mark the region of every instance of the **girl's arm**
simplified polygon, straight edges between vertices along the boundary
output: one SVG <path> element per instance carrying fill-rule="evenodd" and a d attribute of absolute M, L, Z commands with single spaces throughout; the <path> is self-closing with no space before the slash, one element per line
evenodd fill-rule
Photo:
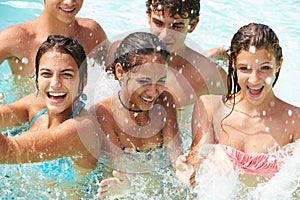
<path fill-rule="evenodd" d="M 29 104 L 38 106 L 40 104 L 38 99 L 32 94 L 30 94 L 17 101 L 10 104 L 2 105 L 0 107 L 0 129 L 4 129 L 15 126 L 20 125 L 25 122 L 29 121 Z"/>
<path fill-rule="evenodd" d="M 16 137 L 6 137 L 0 134 L 0 162 L 12 164 L 18 163 L 39 162 L 59 158 L 61 157 L 76 156 L 74 160 L 78 165 L 84 168 L 93 168 L 97 161 L 100 152 L 99 151 L 101 144 L 101 134 L 97 132 L 97 128 L 91 118 L 84 116 L 67 120 L 57 127 L 45 130 L 33 131 L 27 131 Z"/>
<path fill-rule="evenodd" d="M 204 145 L 209 143 L 211 144 L 215 143 L 214 142 L 213 119 L 212 118 L 213 103 L 212 98 L 214 96 L 206 95 L 198 98 L 197 102 L 195 104 L 192 117 L 192 143 L 190 151 L 188 156 L 188 160 L 194 167 L 196 172 L 198 169 L 200 164 L 201 158 L 201 149 Z"/>

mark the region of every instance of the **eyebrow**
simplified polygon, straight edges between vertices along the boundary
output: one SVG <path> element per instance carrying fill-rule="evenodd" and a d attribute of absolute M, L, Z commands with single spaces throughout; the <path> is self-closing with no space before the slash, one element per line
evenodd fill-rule
<path fill-rule="evenodd" d="M 248 66 L 249 64 L 244 63 L 240 63 L 236 65 L 239 67 L 240 66 Z M 260 64 L 258 65 L 260 66 L 266 64 L 273 64 L 271 62 L 267 61 L 268 62 L 264 62 Z"/>
<path fill-rule="evenodd" d="M 152 80 L 152 79 L 146 76 L 145 77 L 141 77 L 137 79 L 151 80 Z M 166 76 L 162 77 L 157 80 L 165 79 L 168 77 Z"/>
<path fill-rule="evenodd" d="M 71 68 L 69 69 L 64 69 L 60 71 L 62 72 L 66 72 L 70 71 L 71 72 L 75 72 L 75 70 Z M 52 71 L 50 69 L 46 68 L 40 68 L 40 71 L 44 70 L 47 71 Z"/>
<path fill-rule="evenodd" d="M 162 19 L 161 21 L 159 17 L 153 16 L 152 19 L 152 21 L 157 21 L 163 23 Z M 183 22 L 172 22 L 172 24 L 181 25 L 185 25 L 185 23 Z M 176 20 L 181 18 L 174 18 Z"/>

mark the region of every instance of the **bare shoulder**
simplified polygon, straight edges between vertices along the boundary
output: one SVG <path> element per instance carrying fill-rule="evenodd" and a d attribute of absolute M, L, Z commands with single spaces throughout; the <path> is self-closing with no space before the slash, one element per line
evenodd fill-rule
<path fill-rule="evenodd" d="M 110 102 L 112 102 L 111 98 L 107 98 L 107 99 L 102 100 L 96 103 L 89 109 L 89 113 L 95 116 L 100 120 L 100 118 L 106 117 L 110 115 L 111 115 L 112 110 L 111 112 L 112 103 Z"/>
<path fill-rule="evenodd" d="M 280 99 L 276 99 L 278 100 L 276 101 L 274 107 L 277 113 L 281 113 L 282 115 L 286 115 L 293 118 L 299 119 L 300 117 L 300 107 L 292 105 L 287 102 L 284 101 Z"/>
<path fill-rule="evenodd" d="M 223 104 L 222 101 L 223 103 L 224 96 L 222 95 L 213 95 L 209 94 L 211 95 L 203 95 L 199 96 L 198 100 L 199 100 L 206 103 L 210 103 Z"/>
<path fill-rule="evenodd" d="M 9 46 L 13 47 L 17 45 L 15 44 L 19 44 L 23 41 L 28 41 L 35 37 L 35 32 L 31 27 L 29 24 L 29 22 L 25 22 L 27 23 L 19 24 L 8 27 L 0 32 L 0 39 L 2 48 L 8 46 Z"/>
<path fill-rule="evenodd" d="M 106 39 L 106 35 L 103 29 L 99 23 L 92 19 L 86 18 L 76 18 L 76 20 L 79 26 L 81 31 L 88 32 L 90 33 L 88 35 L 91 37 L 100 37 L 102 40 L 98 42 L 101 42 Z M 97 35 L 94 35 L 95 34 Z"/>
<path fill-rule="evenodd" d="M 220 111 L 221 109 L 223 110 L 225 106 L 224 101 L 224 96 L 222 95 L 203 95 L 199 97 L 197 102 L 198 106 L 203 107 L 208 111 L 208 112 L 213 113 L 216 111 Z"/>

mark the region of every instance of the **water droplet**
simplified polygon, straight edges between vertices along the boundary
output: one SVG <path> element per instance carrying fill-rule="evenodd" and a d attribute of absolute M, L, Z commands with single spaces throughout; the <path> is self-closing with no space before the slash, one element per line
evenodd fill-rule
<path fill-rule="evenodd" d="M 194 95 L 192 94 L 190 94 L 190 99 L 193 100 L 194 99 Z"/>
<path fill-rule="evenodd" d="M 292 110 L 288 110 L 288 116 L 292 116 L 293 112 Z"/>
<path fill-rule="evenodd" d="M 158 10 L 162 10 L 163 7 L 160 3 L 157 7 Z"/>
<path fill-rule="evenodd" d="M 256 47 L 254 46 L 250 46 L 249 51 L 251 53 L 255 53 L 256 51 Z"/>
<path fill-rule="evenodd" d="M 273 84 L 272 83 L 272 78 L 271 77 L 267 77 L 266 79 L 266 83 L 269 85 Z"/>
<path fill-rule="evenodd" d="M 23 57 L 21 61 L 23 64 L 28 64 L 28 58 L 24 57 Z"/>

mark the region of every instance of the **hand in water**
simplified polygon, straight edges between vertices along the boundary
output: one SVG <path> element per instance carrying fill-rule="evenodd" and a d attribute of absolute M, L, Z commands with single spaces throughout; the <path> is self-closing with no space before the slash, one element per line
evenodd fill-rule
<path fill-rule="evenodd" d="M 190 182 L 192 181 L 190 180 L 195 171 L 193 167 L 188 161 L 186 156 L 184 155 L 182 155 L 178 157 L 175 164 L 176 173 L 176 177 L 186 185 L 189 186 L 194 184 Z"/>
<path fill-rule="evenodd" d="M 113 178 L 108 178 L 101 181 L 99 185 L 98 194 L 99 197 L 108 196 L 120 195 L 128 193 L 129 190 L 130 192 L 131 185 L 130 181 L 126 175 L 115 170 L 114 170 L 112 174 L 113 174 Z"/>
<path fill-rule="evenodd" d="M 212 169 L 218 174 L 222 176 L 224 176 L 228 174 L 233 168 L 233 163 L 231 162 L 223 148 L 219 145 L 214 145 L 214 147 L 210 153 L 208 154 L 207 158 L 210 163 L 210 168 Z"/>

